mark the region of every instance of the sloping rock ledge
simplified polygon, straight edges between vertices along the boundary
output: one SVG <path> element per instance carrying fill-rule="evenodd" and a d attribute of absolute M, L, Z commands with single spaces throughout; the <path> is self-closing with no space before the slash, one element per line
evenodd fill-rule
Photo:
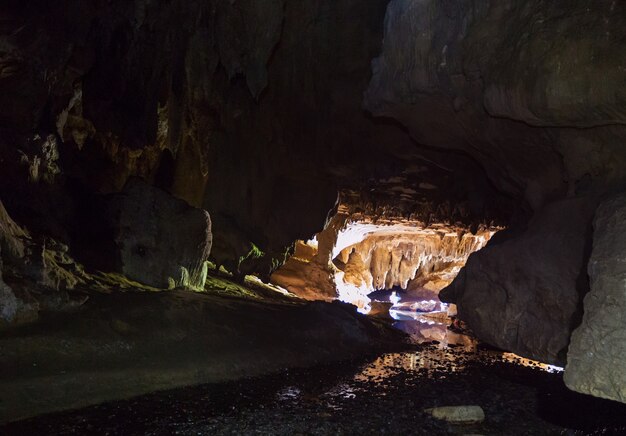
<path fill-rule="evenodd" d="M 229 298 L 183 291 L 152 293 L 129 292 L 95 296 L 77 312 L 37 323 L 0 335 L 0 423 L 9 422 L 50 412 L 82 407 L 103 402 L 181 386 L 220 381 L 268 373 L 290 367 L 304 367 L 326 362 L 337 361 L 380 350 L 403 346 L 404 335 L 383 324 L 359 315 L 353 306 L 340 303 L 262 303 L 236 298 Z"/>

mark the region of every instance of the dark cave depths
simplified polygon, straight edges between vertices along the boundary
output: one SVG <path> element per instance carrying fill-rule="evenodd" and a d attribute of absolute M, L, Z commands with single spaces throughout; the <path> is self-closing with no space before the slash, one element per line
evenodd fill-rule
<path fill-rule="evenodd" d="M 609 0 L 446 0 L 191 0 L 5 1 L 0 6 L 0 434 L 622 434 L 626 433 L 626 217 L 626 3 Z"/>

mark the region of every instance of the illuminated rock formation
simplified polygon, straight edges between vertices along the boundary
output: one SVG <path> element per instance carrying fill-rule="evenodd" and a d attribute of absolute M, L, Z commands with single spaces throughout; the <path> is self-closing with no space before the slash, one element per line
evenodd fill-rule
<path fill-rule="evenodd" d="M 366 309 L 370 301 L 368 294 L 378 290 L 396 287 L 418 292 L 422 287 L 436 292 L 451 283 L 472 253 L 483 248 L 498 229 L 494 227 L 482 227 L 474 234 L 460 226 L 433 224 L 426 226 L 422 221 L 400 218 L 385 218 L 376 223 L 370 218 L 361 214 L 349 215 L 347 204 L 341 204 L 338 212 L 328 223 L 325 229 L 317 235 L 315 240 L 308 243 L 299 242 L 293 255 L 286 264 L 272 275 L 272 282 L 285 288 L 295 294 L 308 299 L 330 299 L 334 298 L 357 305 L 361 309 Z"/>
<path fill-rule="evenodd" d="M 110 2 L 10 0 L 0 3 L 0 199 L 25 236 L 18 239 L 28 253 L 15 255 L 3 244 L 1 295 L 8 315 L 32 293 L 20 280 L 36 282 L 37 295 L 56 295 L 62 302 L 83 278 L 73 258 L 91 270 L 118 271 L 158 287 L 187 281 L 177 269 L 198 270 L 211 248 L 212 261 L 240 278 L 253 273 L 273 280 L 305 298 L 339 298 L 366 306 L 368 290 L 393 286 L 436 291 L 450 282 L 470 253 L 483 246 L 494 227 L 508 227 L 470 260 L 442 297 L 460 305 L 460 314 L 484 342 L 549 362 L 563 362 L 571 332 L 582 316 L 591 241 L 591 220 L 598 202 L 626 186 L 626 86 L 623 61 L 626 36 L 626 1 L 465 0 L 461 1 L 419 0 L 131 0 Z M 113 239 L 100 223 L 108 200 L 123 197 L 125 184 L 135 176 L 160 192 L 157 196 L 148 188 L 122 207 Z M 317 233 L 317 253 L 301 246 L 281 270 L 293 243 Z M 403 224 L 393 236 L 348 227 L 350 223 L 388 228 Z M 189 216 L 172 212 L 181 200 L 191 206 Z M 112 251 L 119 253 L 117 266 L 98 257 Z M 211 215 L 214 244 L 209 243 L 205 211 Z M 618 281 L 618 264 L 605 270 Z"/>
<path fill-rule="evenodd" d="M 286 289 L 293 294 L 306 299 L 313 300 L 325 300 L 329 301 L 336 298 L 336 290 L 333 271 L 328 264 L 321 263 L 318 258 L 318 254 L 317 245 L 313 243 L 308 244 L 303 241 L 297 241 L 294 254 L 290 257 L 284 265 L 272 274 L 271 278 L 271 282 Z"/>
<path fill-rule="evenodd" d="M 451 282 L 466 261 L 470 254 L 484 247 L 494 232 L 493 230 L 482 231 L 477 234 L 452 232 L 451 229 L 439 228 L 422 229 L 402 226 L 388 228 L 381 226 L 380 228 L 364 235 L 363 241 L 345 248 L 340 252 L 337 258 L 342 265 L 344 273 L 344 281 L 357 286 L 365 285 L 371 290 L 390 289 L 396 286 L 407 290 L 410 281 L 421 286 L 428 286 L 438 291 Z"/>
<path fill-rule="evenodd" d="M 573 333 L 567 356 L 567 365 L 564 377 L 567 386 L 576 391 L 604 398 L 626 402 L 626 365 L 624 357 L 626 353 L 626 247 L 623 242 L 626 231 L 626 195 L 621 194 L 606 201 L 597 209 L 594 220 L 593 249 L 588 266 L 588 272 L 591 282 L 591 290 L 584 300 L 584 313 L 582 323 Z"/>

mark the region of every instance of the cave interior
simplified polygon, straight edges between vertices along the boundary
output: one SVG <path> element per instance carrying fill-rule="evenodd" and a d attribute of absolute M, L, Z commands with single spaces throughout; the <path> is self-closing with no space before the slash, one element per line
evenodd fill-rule
<path fill-rule="evenodd" d="M 626 426 L 626 28 L 626 2 L 603 0 L 228 0 L 2 1 L 0 10 L 0 434 L 248 434 L 254 424 L 260 434 L 567 434 L 622 434 Z M 193 408 L 204 397 L 212 412 Z"/>

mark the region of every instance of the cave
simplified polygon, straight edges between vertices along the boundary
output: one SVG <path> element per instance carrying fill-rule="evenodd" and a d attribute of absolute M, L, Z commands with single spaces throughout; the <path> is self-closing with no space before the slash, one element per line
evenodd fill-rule
<path fill-rule="evenodd" d="M 607 0 L 161 0 L 3 0 L 0 9 L 0 434 L 623 434 L 626 424 L 626 180 L 626 2 Z"/>

